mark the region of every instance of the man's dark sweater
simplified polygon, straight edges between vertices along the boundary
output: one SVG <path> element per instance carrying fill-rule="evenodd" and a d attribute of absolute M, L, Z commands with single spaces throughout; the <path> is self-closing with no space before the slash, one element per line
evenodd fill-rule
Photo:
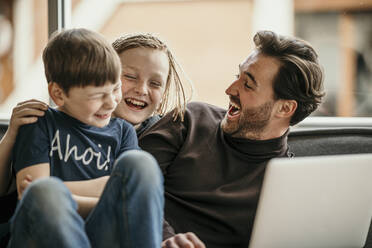
<path fill-rule="evenodd" d="M 140 137 L 140 146 L 156 157 L 165 177 L 165 218 L 177 233 L 192 231 L 204 242 L 208 248 L 233 247 L 248 247 L 260 190 L 264 174 L 265 167 L 269 159 L 280 156 L 286 156 L 288 151 L 287 140 L 287 133 L 279 138 L 261 141 L 233 138 L 223 133 L 219 124 L 227 111 L 220 108 L 202 103 L 190 103 L 187 109 L 184 122 L 172 121 L 172 113 L 167 115 Z"/>

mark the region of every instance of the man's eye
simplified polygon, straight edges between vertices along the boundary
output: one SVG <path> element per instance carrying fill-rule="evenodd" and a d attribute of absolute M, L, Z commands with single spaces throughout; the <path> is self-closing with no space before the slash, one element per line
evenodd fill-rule
<path fill-rule="evenodd" d="M 248 83 L 249 82 L 245 82 L 244 84 L 245 88 L 249 89 L 253 89 L 252 88 Z"/>
<path fill-rule="evenodd" d="M 237 79 L 241 76 L 238 74 L 236 74 L 235 77 Z"/>

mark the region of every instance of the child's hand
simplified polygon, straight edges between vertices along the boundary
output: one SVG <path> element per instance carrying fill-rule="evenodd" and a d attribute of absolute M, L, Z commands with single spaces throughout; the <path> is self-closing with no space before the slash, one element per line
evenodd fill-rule
<path fill-rule="evenodd" d="M 29 185 L 32 181 L 33 180 L 31 175 L 26 175 L 26 177 L 24 178 L 19 186 L 18 195 L 18 199 L 21 199 L 22 196 L 24 191 Z"/>
<path fill-rule="evenodd" d="M 11 135 L 15 138 L 18 132 L 19 127 L 23 125 L 32 123 L 36 122 L 38 117 L 43 116 L 48 107 L 49 106 L 45 103 L 35 99 L 31 99 L 23 102 L 18 103 L 17 106 L 13 108 L 12 114 L 9 125 L 8 132 Z"/>

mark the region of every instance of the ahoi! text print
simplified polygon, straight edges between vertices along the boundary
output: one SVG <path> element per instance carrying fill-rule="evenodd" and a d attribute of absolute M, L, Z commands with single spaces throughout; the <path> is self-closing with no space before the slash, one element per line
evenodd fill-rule
<path fill-rule="evenodd" d="M 96 152 L 90 147 L 83 152 L 79 155 L 78 150 L 76 145 L 70 146 L 70 134 L 67 134 L 66 138 L 66 142 L 65 151 L 61 146 L 61 139 L 59 130 L 57 130 L 55 134 L 51 143 L 51 148 L 49 156 L 52 157 L 54 152 L 56 151 L 60 160 L 67 162 L 70 157 L 77 161 L 81 161 L 84 165 L 88 165 L 96 158 L 96 165 L 98 170 L 107 170 L 109 165 L 110 161 L 111 146 L 108 146 L 107 151 L 107 160 L 100 164 L 101 158 L 101 152 Z M 103 148 L 99 143 L 98 146 L 99 148 Z"/>

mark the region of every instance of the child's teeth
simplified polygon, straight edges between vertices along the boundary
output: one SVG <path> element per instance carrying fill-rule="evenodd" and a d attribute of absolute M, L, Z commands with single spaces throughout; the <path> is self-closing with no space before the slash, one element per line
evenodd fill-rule
<path fill-rule="evenodd" d="M 133 99 L 128 100 L 133 104 L 141 106 L 144 106 L 144 103 Z"/>

